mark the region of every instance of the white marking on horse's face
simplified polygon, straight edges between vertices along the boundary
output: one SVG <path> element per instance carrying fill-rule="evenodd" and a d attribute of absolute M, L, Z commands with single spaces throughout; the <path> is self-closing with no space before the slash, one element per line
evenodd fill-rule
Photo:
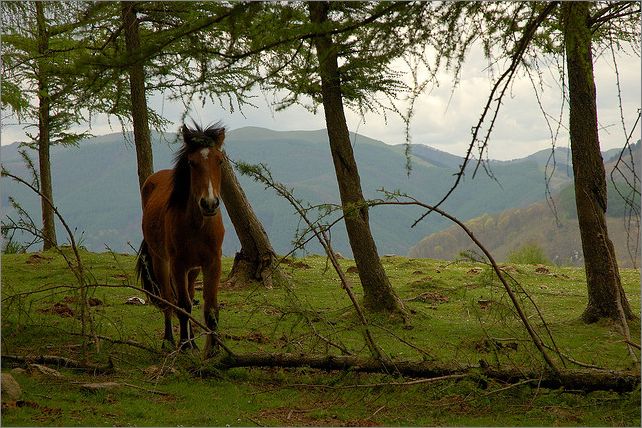
<path fill-rule="evenodd" d="M 208 189 L 208 196 L 209 200 L 213 200 L 214 198 L 214 194 L 213 189 L 212 182 L 213 181 L 209 180 Z"/>
<path fill-rule="evenodd" d="M 207 148 L 204 148 L 200 150 L 200 152 L 204 159 L 208 159 L 209 151 L 211 149 Z"/>

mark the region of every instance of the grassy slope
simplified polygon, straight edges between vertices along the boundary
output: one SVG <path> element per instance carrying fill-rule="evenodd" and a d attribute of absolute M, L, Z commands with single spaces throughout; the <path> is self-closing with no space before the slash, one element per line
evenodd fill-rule
<path fill-rule="evenodd" d="M 446 381 L 430 384 L 396 387 L 352 387 L 358 385 L 402 380 L 387 376 L 293 370 L 234 369 L 217 379 L 200 379 L 192 372 L 200 365 L 199 354 L 162 355 L 104 341 L 92 358 L 101 363 L 110 356 L 116 367 L 115 375 L 94 377 L 63 369 L 63 379 L 48 379 L 24 374 L 15 376 L 24 389 L 25 406 L 4 405 L 1 425 L 357 425 L 640 425 L 639 393 L 617 395 L 612 393 L 568 394 L 520 385 L 509 388 L 489 381 L 484 390 L 479 383 Z M 413 313 L 413 330 L 383 316 L 370 315 L 376 340 L 392 357 L 417 359 L 426 358 L 448 364 L 475 364 L 481 359 L 493 364 L 539 367 L 538 358 L 507 305 L 507 298 L 484 266 L 386 256 L 382 261 L 401 298 L 426 297 L 407 302 Z M 286 267 L 292 277 L 291 286 L 272 289 L 222 289 L 221 331 L 233 337 L 226 342 L 235 352 L 260 351 L 334 353 L 310 329 L 365 356 L 366 351 L 348 301 L 322 256 L 299 259 L 298 267 Z M 46 312 L 56 301 L 76 310 L 72 290 L 51 287 L 74 284 L 60 256 L 44 253 L 45 259 L 27 255 L 4 255 L 2 261 L 2 352 L 32 355 L 51 354 L 80 358 L 80 338 L 68 333 L 80 331 L 78 320 Z M 631 361 L 616 329 L 608 323 L 586 326 L 577 321 L 586 301 L 583 271 L 571 268 L 553 268 L 549 274 L 534 274 L 535 266 L 511 266 L 510 271 L 536 301 L 555 336 L 558 346 L 577 360 L 618 369 L 630 368 Z M 92 309 L 97 333 L 119 339 L 132 339 L 158 349 L 162 331 L 162 317 L 153 307 L 124 305 L 125 298 L 139 294 L 131 289 L 98 287 L 91 293 L 104 303 Z M 97 285 L 132 283 L 133 256 L 82 253 Z M 115 380 L 170 394 L 161 395 L 126 387 L 107 392 L 87 393 L 80 389 L 77 382 Z M 635 312 L 640 313 L 639 271 L 623 270 L 623 283 Z M 145 370 L 152 365 L 176 368 L 177 372 L 155 379 Z M 517 350 L 488 346 L 487 338 L 500 338 L 517 346 Z M 640 326 L 638 321 L 631 323 L 632 337 L 640 337 Z M 398 336 L 424 350 L 423 354 L 399 341 Z M 490 308 L 481 308 L 479 300 L 491 300 Z M 232 260 L 224 258 L 224 272 L 230 268 Z M 29 291 L 48 290 L 38 294 L 18 295 Z M 345 269 L 353 265 L 351 260 L 342 260 Z M 357 285 L 357 275 L 351 272 L 350 279 Z"/>
<path fill-rule="evenodd" d="M 506 260 L 508 255 L 526 244 L 535 244 L 543 250 L 548 259 L 557 264 L 581 266 L 583 263 L 580 234 L 575 205 L 573 187 L 566 187 L 556 199 L 557 218 L 545 200 L 522 208 L 512 208 L 493 215 L 485 214 L 465 222 L 473 232 L 487 247 L 498 260 Z M 613 186 L 609 184 L 609 209 L 607 219 L 609 236 L 614 245 L 618 262 L 621 267 L 634 267 L 633 262 L 639 263 L 639 249 L 635 239 L 639 234 L 639 229 L 634 219 L 630 223 L 624 213 L 627 208 L 615 192 Z M 411 257 L 423 257 L 443 259 L 447 260 L 456 258 L 462 251 L 474 248 L 470 238 L 456 225 L 425 237 L 408 251 Z"/>

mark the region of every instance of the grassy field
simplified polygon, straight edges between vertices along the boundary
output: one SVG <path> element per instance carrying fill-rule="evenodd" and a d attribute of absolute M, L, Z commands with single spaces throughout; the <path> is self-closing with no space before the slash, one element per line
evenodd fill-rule
<path fill-rule="evenodd" d="M 391 375 L 292 369 L 236 368 L 210 378 L 198 375 L 205 364 L 199 352 L 161 353 L 162 315 L 153 307 L 124 304 L 129 297 L 144 295 L 122 285 L 135 284 L 132 255 L 81 253 L 92 276 L 92 324 L 96 334 L 118 341 L 132 340 L 152 349 L 148 350 L 104 340 L 84 350 L 76 285 L 61 256 L 53 253 L 2 256 L 2 355 L 56 355 L 82 360 L 85 353 L 92 363 L 104 364 L 111 360 L 116 371 L 108 375 L 91 375 L 77 370 L 58 368 L 60 376 L 42 375 L 33 370 L 12 373 L 23 389 L 22 400 L 2 402 L 2 426 L 198 425 L 202 426 L 315 425 L 365 426 L 376 425 L 508 425 L 640 426 L 640 393 L 584 392 L 538 388 L 536 384 L 505 384 L 484 378 L 448 379 L 423 384 Z M 386 257 L 382 261 L 397 292 L 412 312 L 411 326 L 405 326 L 399 319 L 367 313 L 376 341 L 391 358 L 432 361 L 453 366 L 484 363 L 497 366 L 537 369 L 543 365 L 498 282 L 483 264 Z M 281 265 L 291 278 L 290 285 L 267 289 L 252 287 L 221 290 L 221 331 L 233 352 L 282 352 L 316 354 L 339 354 L 338 347 L 367 357 L 360 324 L 334 272 L 323 257 L 309 256 Z M 579 362 L 615 369 L 632 369 L 635 365 L 617 328 L 608 322 L 587 326 L 578 321 L 587 299 L 582 269 L 509 264 L 506 269 L 538 306 L 561 351 Z M 622 270 L 623 285 L 636 314 L 640 313 L 639 271 Z M 523 292 L 519 292 L 531 321 L 543 333 L 542 323 Z M 119 385 L 111 389 L 89 391 L 81 384 L 112 381 Z M 639 319 L 629 324 L 635 341 L 641 336 Z M 348 273 L 357 295 L 360 291 L 357 273 Z M 17 367 L 2 359 L 3 373 Z M 224 274 L 230 270 L 232 259 L 224 259 Z M 355 265 L 352 260 L 341 260 L 345 270 Z M 196 317 L 202 320 L 201 305 L 195 306 Z"/>

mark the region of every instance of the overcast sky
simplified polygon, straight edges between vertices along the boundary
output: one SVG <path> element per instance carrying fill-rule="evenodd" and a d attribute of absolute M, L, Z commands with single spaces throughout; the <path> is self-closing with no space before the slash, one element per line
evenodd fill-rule
<path fill-rule="evenodd" d="M 486 62 L 480 52 L 472 52 L 464 66 L 459 86 L 452 93 L 452 77 L 446 74 L 440 75 L 440 85 L 420 96 L 416 103 L 410 134 L 412 143 L 425 144 L 447 152 L 460 155 L 464 154 L 471 137 L 471 128 L 478 120 L 491 88 Z M 550 146 L 550 133 L 537 102 L 530 79 L 522 74 L 515 80 L 499 114 L 491 140 L 489 158 L 504 160 L 523 157 Z M 194 107 L 191 116 L 198 122 L 206 124 L 221 120 L 229 130 L 247 126 L 256 126 L 279 130 L 313 130 L 326 128 L 322 108 L 314 115 L 301 107 L 292 107 L 282 112 L 275 112 L 263 95 L 258 94 L 255 103 L 259 108 L 245 107 L 243 112 L 228 113 L 219 106 Z M 596 60 L 595 71 L 598 100 L 598 114 L 601 127 L 600 138 L 603 150 L 622 146 L 625 140 L 621 123 L 614 67 L 609 53 Z M 636 56 L 619 56 L 618 63 L 625 122 L 629 133 L 640 108 L 641 91 L 640 58 Z M 348 111 L 348 125 L 351 130 L 389 144 L 404 143 L 404 123 L 392 115 L 387 123 L 379 116 L 371 115 L 361 118 L 358 114 Z M 554 118 L 559 116 L 561 97 L 559 76 L 555 70 L 544 71 L 544 91 L 539 95 L 545 110 Z M 177 130 L 183 108 L 181 103 L 172 103 L 161 95 L 154 95 L 149 103 L 175 124 L 169 131 Z M 4 121 L 2 129 L 2 145 L 25 139 L 21 125 L 14 125 L 10 119 Z M 104 117 L 98 117 L 92 124 L 92 134 L 99 135 L 120 131 L 119 122 L 113 121 L 111 128 Z M 557 143 L 558 146 L 568 147 L 568 135 L 566 128 L 569 116 L 565 113 Z M 634 133 L 633 142 L 640 137 L 639 127 Z M 551 125 L 556 126 L 555 119 L 551 120 Z"/>

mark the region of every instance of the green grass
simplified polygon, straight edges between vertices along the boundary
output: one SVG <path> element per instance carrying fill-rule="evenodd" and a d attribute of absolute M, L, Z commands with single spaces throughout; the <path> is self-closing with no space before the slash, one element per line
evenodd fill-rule
<path fill-rule="evenodd" d="M 589 393 L 539 389 L 530 385 L 504 385 L 493 381 L 451 380 L 416 385 L 367 387 L 358 385 L 408 381 L 388 375 L 369 375 L 350 372 L 321 372 L 309 369 L 232 369 L 215 378 L 199 378 L 200 353 L 161 354 L 162 316 L 154 307 L 124 305 L 126 298 L 142 294 L 119 285 L 134 284 L 132 255 L 81 253 L 92 276 L 90 295 L 103 303 L 90 309 L 97 334 L 121 340 L 133 340 L 160 351 L 156 353 L 102 340 L 99 349 L 89 347 L 88 356 L 95 363 L 112 361 L 117 371 L 111 375 L 95 376 L 61 368 L 62 378 L 52 379 L 25 373 L 15 375 L 24 392 L 21 402 L 3 404 L 2 426 L 207 425 L 211 426 L 294 425 L 431 425 L 465 426 L 514 425 L 640 426 L 640 394 Z M 421 360 L 426 359 L 449 365 L 486 363 L 529 368 L 541 367 L 541 360 L 514 314 L 502 288 L 486 266 L 467 262 L 449 263 L 435 260 L 386 257 L 382 259 L 393 286 L 412 312 L 412 329 L 406 329 L 398 319 L 378 314 L 367 314 L 376 342 L 393 358 Z M 236 352 L 338 353 L 322 337 L 367 357 L 357 318 L 335 275 L 324 257 L 310 256 L 283 267 L 291 278 L 290 285 L 268 290 L 256 287 L 221 289 L 221 332 L 227 334 L 226 344 Z M 50 354 L 83 359 L 80 321 L 74 317 L 64 317 L 51 310 L 59 302 L 78 314 L 75 283 L 62 258 L 54 253 L 41 253 L 42 259 L 30 254 L 2 255 L 2 353 L 28 355 Z M 631 369 L 634 365 L 616 327 L 607 321 L 587 326 L 578 320 L 587 300 L 583 270 L 550 266 L 548 272 L 536 272 L 536 265 L 507 265 L 506 269 L 539 306 L 560 350 L 578 361 L 616 369 Z M 622 270 L 622 282 L 635 313 L 640 311 L 639 271 Z M 80 383 L 112 381 L 134 385 L 97 393 L 83 392 Z M 543 326 L 523 293 L 518 293 L 532 322 L 543 333 Z M 150 366 L 173 368 L 161 377 L 152 376 Z M 630 324 L 632 338 L 641 337 L 638 319 Z M 355 293 L 361 294 L 357 273 L 349 274 Z M 232 259 L 223 259 L 225 275 L 231 267 Z M 341 260 L 344 269 L 354 265 L 352 260 Z M 200 320 L 201 305 L 195 306 L 195 314 Z M 13 367 L 3 361 L 3 372 Z"/>

